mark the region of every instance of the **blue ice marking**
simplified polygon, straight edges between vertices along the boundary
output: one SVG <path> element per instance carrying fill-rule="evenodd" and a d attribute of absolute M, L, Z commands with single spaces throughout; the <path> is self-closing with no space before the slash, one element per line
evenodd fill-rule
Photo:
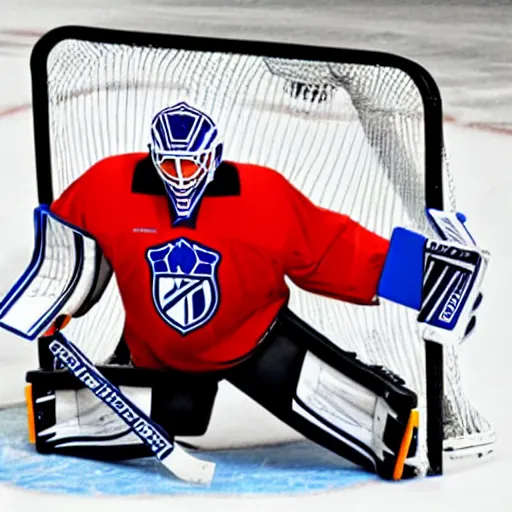
<path fill-rule="evenodd" d="M 217 465 L 214 481 L 210 487 L 193 485 L 177 480 L 152 457 L 124 462 L 112 463 L 85 460 L 66 456 L 37 454 L 33 446 L 28 443 L 25 407 L 16 407 L 0 410 L 0 482 L 6 482 L 26 489 L 55 494 L 78 495 L 104 495 L 121 496 L 144 495 L 258 495 L 305 494 L 348 487 L 378 479 L 375 475 L 364 472 L 318 446 L 306 441 L 276 446 L 216 451 L 206 451 L 199 453 L 202 459 L 214 461 Z"/>

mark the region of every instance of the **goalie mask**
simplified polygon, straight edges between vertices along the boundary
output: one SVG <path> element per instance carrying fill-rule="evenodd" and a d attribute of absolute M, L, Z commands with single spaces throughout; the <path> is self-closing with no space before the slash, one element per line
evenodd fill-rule
<path fill-rule="evenodd" d="M 174 207 L 177 217 L 174 222 L 189 218 L 197 206 L 203 194 L 208 183 L 213 180 L 214 174 L 222 159 L 222 144 L 219 139 L 218 130 L 211 118 L 202 112 L 190 106 L 183 101 L 175 105 L 162 110 L 153 118 L 151 128 L 151 142 L 149 146 L 151 157 L 154 165 L 163 182 Z"/>

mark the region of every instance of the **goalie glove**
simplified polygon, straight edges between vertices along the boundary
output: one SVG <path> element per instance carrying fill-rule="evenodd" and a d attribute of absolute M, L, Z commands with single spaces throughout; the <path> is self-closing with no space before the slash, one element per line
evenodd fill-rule
<path fill-rule="evenodd" d="M 427 209 L 427 216 L 431 225 L 443 241 L 450 243 L 459 243 L 462 247 L 475 250 L 479 255 L 478 269 L 475 269 L 475 278 L 467 300 L 468 304 L 462 313 L 459 322 L 458 335 L 451 343 L 458 341 L 456 340 L 465 341 L 473 333 L 476 325 L 476 311 L 479 307 L 483 299 L 483 295 L 481 291 L 484 277 L 490 258 L 489 252 L 478 247 L 474 239 L 465 225 L 467 218 L 461 213 L 447 212 L 431 209 Z M 425 330 L 423 338 L 428 339 L 429 331 Z"/>
<path fill-rule="evenodd" d="M 51 333 L 64 326 L 60 321 L 67 322 L 72 317 L 82 316 L 99 300 L 112 275 L 112 270 L 96 241 L 89 234 L 65 221 L 54 214 L 45 206 L 40 206 L 34 210 L 35 240 L 32 260 L 25 271 L 0 302 L 0 326 L 28 340 L 33 340 L 46 333 Z M 59 319 L 57 325 L 53 326 L 55 319 Z"/>
<path fill-rule="evenodd" d="M 393 233 L 387 257 L 378 288 L 378 296 L 412 308 L 419 311 L 418 319 L 424 339 L 450 345 L 458 343 L 473 331 L 476 322 L 474 311 L 481 301 L 481 289 L 484 275 L 489 259 L 489 254 L 478 247 L 464 224 L 466 218 L 460 214 L 451 213 L 428 209 L 427 214 L 430 221 L 442 240 L 428 239 L 422 235 L 403 228 L 396 228 Z"/>

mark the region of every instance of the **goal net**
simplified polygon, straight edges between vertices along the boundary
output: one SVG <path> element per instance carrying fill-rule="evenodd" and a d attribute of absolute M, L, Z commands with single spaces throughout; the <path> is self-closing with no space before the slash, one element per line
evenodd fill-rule
<path fill-rule="evenodd" d="M 438 90 L 428 73 L 416 64 L 392 55 L 348 50 L 316 49 L 243 42 L 230 42 L 69 27 L 52 32 L 37 44 L 32 59 L 39 201 L 47 204 L 95 162 L 112 154 L 147 150 L 152 116 L 161 108 L 184 100 L 209 114 L 215 120 L 224 139 L 225 159 L 274 167 L 318 205 L 345 213 L 386 238 L 397 224 L 432 234 L 425 220 L 424 207 L 453 207 L 443 155 L 441 107 Z M 375 308 L 350 305 L 304 292 L 291 285 L 291 309 L 342 348 L 356 352 L 363 361 L 384 366 L 401 375 L 418 394 L 423 421 L 419 443 L 423 469 L 440 472 L 440 454 L 433 453 L 441 444 L 439 408 L 442 399 L 445 450 L 455 450 L 486 446 L 494 440 L 492 429 L 467 400 L 461 385 L 456 348 L 442 351 L 439 347 L 429 351 L 419 335 L 415 314 L 389 302 Z M 104 361 L 113 351 L 122 334 L 124 315 L 114 278 L 97 306 L 67 327 L 68 336 L 96 362 Z M 435 367 L 443 363 L 444 383 Z"/>

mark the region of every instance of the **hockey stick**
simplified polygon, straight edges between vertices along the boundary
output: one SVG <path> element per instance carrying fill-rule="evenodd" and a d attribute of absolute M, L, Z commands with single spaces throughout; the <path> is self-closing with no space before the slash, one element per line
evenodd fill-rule
<path fill-rule="evenodd" d="M 52 340 L 49 345 L 50 352 L 62 362 L 64 366 L 98 398 L 116 413 L 131 429 L 145 445 L 149 447 L 156 458 L 172 473 L 180 479 L 191 483 L 208 484 L 212 481 L 216 464 L 196 459 L 170 440 L 166 434 L 141 410 L 116 387 L 106 379 L 81 351 L 63 336 L 59 330 L 51 336 Z"/>

